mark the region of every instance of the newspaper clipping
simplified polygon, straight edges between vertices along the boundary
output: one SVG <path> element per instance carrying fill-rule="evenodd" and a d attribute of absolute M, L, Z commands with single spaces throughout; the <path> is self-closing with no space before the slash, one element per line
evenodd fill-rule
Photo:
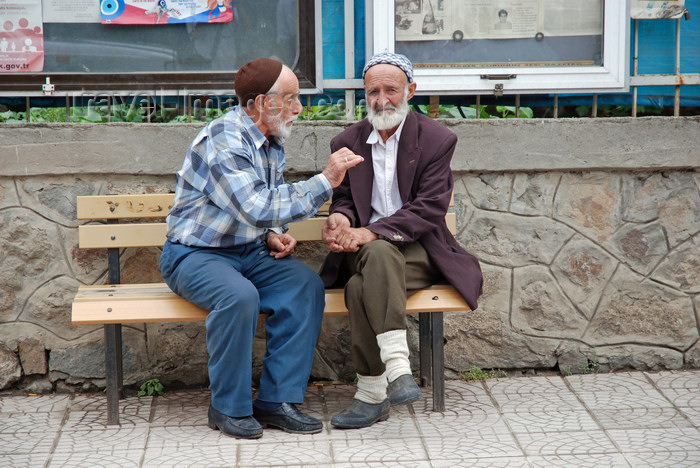
<path fill-rule="evenodd" d="M 532 37 L 596 35 L 602 34 L 603 24 L 603 0 L 459 0 L 395 0 L 395 41 L 414 41 L 480 39 L 512 39 Z"/>
<path fill-rule="evenodd" d="M 667 19 L 671 18 L 676 19 L 681 17 L 685 13 L 684 0 L 671 0 L 661 1 L 639 0 L 633 0 L 631 6 L 630 17 L 638 19 Z"/>

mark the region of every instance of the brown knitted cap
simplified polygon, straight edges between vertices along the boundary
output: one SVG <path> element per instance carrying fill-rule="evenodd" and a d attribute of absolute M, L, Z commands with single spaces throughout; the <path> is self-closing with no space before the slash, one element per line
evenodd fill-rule
<path fill-rule="evenodd" d="M 260 58 L 247 63 L 240 68 L 235 77 L 234 86 L 235 92 L 239 102 L 243 104 L 261 94 L 266 94 L 272 87 L 281 73 L 283 65 L 280 61 L 267 58 Z"/>

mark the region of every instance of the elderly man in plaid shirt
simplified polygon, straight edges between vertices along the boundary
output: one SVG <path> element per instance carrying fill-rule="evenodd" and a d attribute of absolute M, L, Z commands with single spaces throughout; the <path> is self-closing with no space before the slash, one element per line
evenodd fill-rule
<path fill-rule="evenodd" d="M 332 154 L 324 171 L 304 181 L 288 184 L 282 179 L 285 162 L 284 141 L 302 108 L 299 98 L 299 83 L 292 70 L 275 60 L 263 58 L 247 63 L 238 71 L 234 85 L 239 105 L 204 128 L 191 143 L 182 168 L 178 173 L 175 201 L 167 219 L 168 229 L 160 264 L 164 279 L 177 294 L 209 311 L 206 321 L 209 377 L 212 394 L 209 412 L 209 427 L 237 438 L 259 438 L 268 426 L 294 433 L 316 433 L 322 430 L 322 422 L 299 411 L 295 405 L 303 401 L 324 308 L 324 285 L 315 272 L 291 256 L 297 241 L 287 233 L 287 223 L 311 217 L 332 195 L 332 190 L 340 184 L 347 170 L 364 160 L 345 148 Z M 259 312 L 269 314 L 266 320 L 267 345 L 257 398 L 252 402 L 252 349 Z"/>

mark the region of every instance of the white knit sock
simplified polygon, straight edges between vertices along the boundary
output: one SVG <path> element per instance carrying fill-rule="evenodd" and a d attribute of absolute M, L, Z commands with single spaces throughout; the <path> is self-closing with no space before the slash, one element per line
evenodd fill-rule
<path fill-rule="evenodd" d="M 375 404 L 383 402 L 387 397 L 387 382 L 385 374 L 378 376 L 364 376 L 357 374 L 358 379 L 357 386 L 357 390 L 354 398 L 366 403 Z"/>
<path fill-rule="evenodd" d="M 380 357 L 386 368 L 385 372 L 388 382 L 392 382 L 400 376 L 406 374 L 411 374 L 410 362 L 408 358 L 409 356 L 409 350 L 406 337 L 407 333 L 406 330 L 394 330 L 377 335 L 377 342 L 380 349 Z"/>

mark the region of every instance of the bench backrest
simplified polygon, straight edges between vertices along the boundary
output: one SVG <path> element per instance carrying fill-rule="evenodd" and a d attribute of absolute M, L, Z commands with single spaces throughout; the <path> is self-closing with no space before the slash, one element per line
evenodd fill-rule
<path fill-rule="evenodd" d="M 162 246 L 166 239 L 166 224 L 164 220 L 173 204 L 174 194 L 138 194 L 134 195 L 102 195 L 77 197 L 77 220 L 101 221 L 108 220 L 108 224 L 88 224 L 79 226 L 79 248 L 106 248 L 151 247 Z M 330 201 L 321 207 L 315 217 L 289 224 L 289 234 L 300 242 L 321 240 L 321 231 L 330 206 Z M 456 233 L 456 215 L 450 211 L 446 217 L 447 224 L 452 233 Z M 119 220 L 142 220 L 138 223 L 132 222 L 118 223 Z M 450 206 L 454 205 L 451 199 Z"/>

